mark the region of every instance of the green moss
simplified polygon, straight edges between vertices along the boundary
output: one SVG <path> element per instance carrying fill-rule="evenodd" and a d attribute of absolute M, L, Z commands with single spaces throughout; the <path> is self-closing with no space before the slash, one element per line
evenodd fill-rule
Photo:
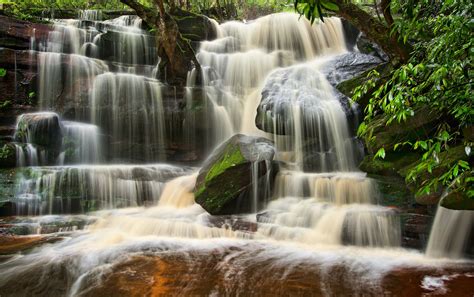
<path fill-rule="evenodd" d="M 420 155 L 416 153 L 389 152 L 384 159 L 374 159 L 373 155 L 366 156 L 359 166 L 361 170 L 369 173 L 381 175 L 396 175 L 405 176 L 406 172 L 403 171 L 406 166 L 420 159 Z"/>
<path fill-rule="evenodd" d="M 233 167 L 246 161 L 241 152 L 238 146 L 229 146 L 226 150 L 223 157 L 211 167 L 207 174 L 205 179 L 205 183 L 211 181 L 215 177 L 219 175 L 229 168 Z"/>

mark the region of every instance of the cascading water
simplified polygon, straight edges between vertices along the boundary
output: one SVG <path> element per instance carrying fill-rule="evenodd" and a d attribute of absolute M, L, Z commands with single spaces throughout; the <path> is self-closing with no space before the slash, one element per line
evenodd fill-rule
<path fill-rule="evenodd" d="M 291 168 L 282 170 L 276 181 L 276 201 L 288 207 L 281 214 L 272 209 L 268 211 L 266 222 L 272 222 L 269 233 L 278 232 L 274 230 L 288 228 L 285 224 L 279 225 L 279 216 L 296 216 L 309 224 L 299 227 L 308 229 L 315 233 L 326 233 L 327 224 L 334 221 L 328 242 L 337 244 L 348 243 L 379 246 L 398 246 L 400 242 L 400 224 L 395 213 L 391 209 L 369 205 L 377 201 L 377 192 L 373 183 L 357 170 L 352 137 L 349 131 L 347 116 L 332 87 L 320 70 L 330 58 L 328 56 L 347 53 L 341 19 L 330 18 L 317 26 L 310 26 L 307 22 L 298 20 L 298 16 L 293 14 L 277 14 L 261 18 L 249 24 L 229 22 L 217 27 L 218 36 L 217 40 L 203 42 L 197 57 L 203 68 L 203 83 L 214 121 L 220 125 L 214 132 L 216 141 L 222 141 L 237 132 L 260 134 L 255 126 L 255 111 L 262 95 L 259 111 L 272 120 L 260 124 L 264 131 L 272 131 L 279 156 Z M 301 203 L 319 210 L 320 221 L 314 222 L 302 216 L 306 213 L 291 212 L 291 205 Z M 313 164 L 311 170 L 327 174 L 302 173 L 304 163 L 308 163 L 308 157 Z M 325 242 L 325 236 L 308 236 L 318 243 Z M 290 227 L 287 240 L 295 236 Z M 303 194 L 303 189 L 308 186 L 313 190 Z M 297 188 L 295 193 L 285 188 Z M 311 198 L 311 205 L 308 200 L 301 198 Z M 297 201 L 288 197 L 298 197 Z"/>
<path fill-rule="evenodd" d="M 198 55 L 202 68 L 202 87 L 205 93 L 210 143 L 217 144 L 238 132 L 267 137 L 275 141 L 280 171 L 275 179 L 272 200 L 258 213 L 259 162 L 252 162 L 252 213 L 239 216 L 210 216 L 194 199 L 193 191 L 198 173 L 193 168 L 164 165 L 110 165 L 111 160 L 127 161 L 140 159 L 146 161 L 164 158 L 164 128 L 161 84 L 156 78 L 154 49 L 146 44 L 141 21 L 135 17 L 124 17 L 111 21 L 98 22 L 99 14 L 84 12 L 81 19 L 95 19 L 86 25 L 81 21 L 60 22 L 53 34 L 59 44 L 56 49 L 41 53 L 40 101 L 44 109 L 59 108 L 65 120 L 71 118 L 80 122 L 61 121 L 57 115 L 62 140 L 55 144 L 61 159 L 74 165 L 26 168 L 17 188 L 18 214 L 72 213 L 97 210 L 85 231 L 65 234 L 70 239 L 32 251 L 29 255 L 11 258 L 0 264 L 0 290 L 25 295 L 41 292 L 60 296 L 114 295 L 113 290 L 125 283 L 146 281 L 152 292 L 131 289 L 117 294 L 166 295 L 235 295 L 282 294 L 279 284 L 289 280 L 288 287 L 299 295 L 313 295 L 311 291 L 298 291 L 299 283 L 311 271 L 310 283 L 317 286 L 319 295 L 361 295 L 380 296 L 386 293 L 383 276 L 400 267 L 420 268 L 437 266 L 439 262 L 414 251 L 400 249 L 400 220 L 396 210 L 377 205 L 379 193 L 373 181 L 357 169 L 356 147 L 347 118 L 348 109 L 337 98 L 323 71 L 335 55 L 347 53 L 341 20 L 327 17 L 324 24 L 313 25 L 293 14 L 270 15 L 247 24 L 231 22 L 216 26 L 218 39 L 202 42 Z M 64 82 L 76 80 L 76 66 L 84 74 L 71 95 L 61 99 Z M 190 72 L 185 97 L 190 106 L 197 73 Z M 112 47 L 111 56 L 103 56 L 102 47 L 111 37 L 122 50 Z M 159 291 L 173 278 L 185 280 L 172 291 Z M 151 277 L 144 276 L 154 264 L 167 276 L 161 279 L 158 269 Z M 183 127 L 193 128 L 194 117 L 187 113 Z M 201 141 L 191 129 L 184 134 L 188 141 Z M 265 162 L 267 169 L 265 187 L 269 187 L 272 164 Z M 55 78 L 63 85 L 48 89 L 46 81 Z M 45 274 L 53 280 L 31 283 Z M 268 292 L 258 289 L 261 282 L 267 283 Z M 158 257 L 141 264 L 140 257 Z M 74 152 L 75 158 L 67 157 L 67 150 Z M 114 286 L 106 287 L 111 278 Z M 184 269 L 175 273 L 175 266 Z M 130 63 L 147 64 L 136 67 Z"/>
<path fill-rule="evenodd" d="M 444 257 L 456 259 L 464 257 L 467 246 L 469 243 L 470 236 L 473 236 L 474 224 L 474 215 L 473 211 L 453 210 L 445 208 L 440 205 L 437 210 L 431 231 L 428 244 L 426 249 L 426 253 L 428 256 L 441 258 Z"/>
<path fill-rule="evenodd" d="M 67 119 L 98 124 L 102 133 L 110 138 L 111 145 L 102 153 L 110 159 L 145 161 L 164 160 L 163 148 L 165 136 L 160 83 L 156 80 L 158 59 L 154 37 L 143 29 L 142 20 L 136 16 L 125 15 L 113 20 L 99 21 L 97 12 L 87 11 L 82 14 L 81 20 L 56 20 L 54 30 L 49 33 L 49 38 L 45 44 L 33 44 L 38 49 L 39 89 L 39 105 L 42 110 L 54 110 L 67 115 Z M 116 148 L 123 145 L 123 149 Z"/>

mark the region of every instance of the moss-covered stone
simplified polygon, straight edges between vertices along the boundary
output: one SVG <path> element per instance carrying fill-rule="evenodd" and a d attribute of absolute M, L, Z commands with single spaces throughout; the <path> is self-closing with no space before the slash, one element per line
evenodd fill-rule
<path fill-rule="evenodd" d="M 384 148 L 386 152 L 393 151 L 395 144 L 408 141 L 414 142 L 420 139 L 424 139 L 431 136 L 435 133 L 437 125 L 436 125 L 439 121 L 439 115 L 428 107 L 423 107 L 415 111 L 413 116 L 408 117 L 406 121 L 398 122 L 395 120 L 388 125 L 387 124 L 388 118 L 381 116 L 374 118 L 367 126 L 367 131 L 370 132 L 366 134 L 365 139 L 366 146 L 369 152 L 373 153 L 377 152 L 380 148 Z M 398 149 L 403 151 L 403 146 Z"/>
<path fill-rule="evenodd" d="M 354 90 L 359 86 L 363 85 L 363 84 L 369 80 L 367 76 L 370 71 L 375 70 L 380 73 L 380 77 L 383 78 L 389 74 L 393 68 L 390 63 L 384 63 L 379 65 L 374 68 L 366 71 L 351 78 L 352 79 L 345 80 L 336 85 L 336 89 L 337 89 L 343 94 L 350 98 L 352 98 L 354 94 Z M 369 101 L 371 92 L 369 91 L 366 95 L 361 98 L 357 102 L 363 111 L 367 105 Z"/>
<path fill-rule="evenodd" d="M 274 155 L 274 148 L 270 141 L 264 138 L 247 136 L 238 134 L 232 137 L 215 150 L 213 154 L 206 160 L 198 176 L 195 188 L 195 201 L 210 213 L 214 215 L 240 213 L 250 211 L 252 204 L 251 198 L 252 178 L 252 165 L 256 169 L 255 173 L 258 180 L 272 171 L 265 165 L 270 165 Z M 269 193 L 259 192 L 259 198 L 265 198 Z"/>
<path fill-rule="evenodd" d="M 388 154 L 385 159 L 374 158 L 373 154 L 365 156 L 359 167 L 362 170 L 368 173 L 385 176 L 398 175 L 404 177 L 406 173 L 405 171 L 401 171 L 408 165 L 419 160 L 420 159 L 420 155 L 416 153 L 391 152 L 393 153 Z"/>

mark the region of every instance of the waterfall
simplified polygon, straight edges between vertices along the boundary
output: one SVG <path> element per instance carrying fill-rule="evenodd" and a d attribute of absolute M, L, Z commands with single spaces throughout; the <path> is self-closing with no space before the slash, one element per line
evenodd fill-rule
<path fill-rule="evenodd" d="M 235 133 L 246 133 L 256 135 L 266 135 L 255 126 L 256 110 L 265 115 L 257 126 L 265 131 L 273 131 L 273 135 L 265 134 L 275 141 L 279 158 L 285 168 L 277 175 L 273 200 L 263 212 L 262 221 L 258 233 L 262 232 L 262 236 L 276 238 L 280 240 L 300 240 L 307 243 L 348 244 L 367 246 L 400 246 L 400 223 L 397 213 L 391 209 L 375 205 L 378 201 L 378 192 L 374 183 L 363 174 L 357 171 L 354 139 L 349 129 L 346 110 L 340 102 L 322 70 L 332 57 L 348 52 L 340 18 L 326 18 L 324 23 L 313 25 L 294 14 L 282 13 L 267 16 L 246 24 L 238 22 L 229 22 L 216 26 L 218 39 L 202 42 L 197 57 L 202 66 L 203 86 L 206 91 L 209 117 L 214 127 L 212 139 L 217 144 Z M 288 219 L 307 222 L 302 225 L 285 224 Z M 311 212 L 298 212 L 299 206 L 311 208 Z M 285 208 L 273 209 L 274 203 Z M 252 194 L 256 196 L 256 180 Z M 317 213 L 318 221 L 310 220 Z M 301 238 L 295 239 L 296 234 L 301 232 Z M 251 168 L 255 178 L 256 168 Z"/>
<path fill-rule="evenodd" d="M 300 63 L 328 53 L 336 54 L 347 51 L 340 19 L 336 18 L 327 18 L 324 23 L 317 26 L 312 26 L 306 21 L 298 18 L 297 14 L 279 13 L 260 18 L 248 24 L 244 24 L 240 22 L 227 22 L 221 25 L 215 25 L 219 37 L 215 40 L 202 42 L 197 57 L 202 67 L 203 84 L 210 107 L 213 122 L 221 124 L 215 126 L 212 139 L 214 143 L 218 143 L 239 132 L 246 133 L 259 133 L 254 124 L 255 108 L 258 104 L 260 91 L 263 83 L 268 74 L 276 68 Z"/>
<path fill-rule="evenodd" d="M 81 213 L 100 209 L 150 205 L 156 204 L 160 196 L 166 181 L 181 175 L 189 174 L 191 169 L 161 164 L 157 165 L 136 166 L 130 165 L 82 165 L 72 166 L 28 168 L 22 172 L 22 177 L 18 185 L 16 197 L 18 215 L 36 215 L 58 213 Z"/>
<path fill-rule="evenodd" d="M 106 73 L 97 77 L 91 92 L 91 116 L 92 122 L 108 131 L 111 137 L 109 149 L 113 157 L 128 160 L 141 160 L 146 161 L 165 160 L 164 146 L 165 142 L 165 132 L 163 104 L 161 98 L 161 85 L 159 81 L 132 74 L 123 74 Z"/>
<path fill-rule="evenodd" d="M 327 72 L 331 63 L 342 54 L 348 54 L 341 20 L 333 16 L 313 25 L 296 14 L 282 13 L 270 15 L 247 23 L 233 21 L 222 24 L 214 23 L 217 39 L 201 42 L 197 56 L 202 71 L 200 80 L 196 68 L 190 71 L 181 103 L 165 101 L 165 84 L 157 79 L 158 70 L 155 40 L 139 17 L 127 16 L 101 21 L 107 15 L 96 11 L 81 11 L 78 20 L 57 20 L 44 45 L 32 38 L 32 51 L 38 48 L 39 102 L 42 112 L 21 115 L 18 119 L 15 137 L 18 173 L 13 201 L 19 216 L 42 216 L 32 219 L 28 217 L 0 222 L 0 232 L 10 224 L 21 227 L 26 234 L 43 233 L 45 245 L 14 256 L 7 255 L 0 262 L 0 291 L 27 296 L 49 292 L 54 295 L 69 296 L 110 294 L 146 282 L 141 288 L 167 294 L 165 283 L 177 280 L 176 293 L 182 295 L 256 295 L 261 282 L 267 282 L 267 295 L 281 294 L 278 285 L 286 281 L 289 295 L 319 295 L 303 287 L 319 286 L 320 295 L 343 296 L 349 295 L 372 296 L 391 295 L 391 289 L 406 279 L 420 292 L 421 283 L 412 278 L 428 277 L 445 262 L 430 257 L 461 257 L 466 234 L 473 230 L 472 213 L 438 208 L 426 255 L 401 248 L 401 220 L 397 209 L 380 205 L 380 193 L 375 182 L 358 169 L 357 142 L 349 120 L 353 107 L 351 101 L 338 97 Z M 250 186 L 244 186 L 252 200 L 250 213 L 213 217 L 193 199 L 199 168 L 162 163 L 177 145 L 167 133 L 171 125 L 167 112 L 184 112 L 180 126 L 186 147 L 199 148 L 205 141 L 212 149 L 237 132 L 269 138 L 259 144 L 268 146 L 267 150 L 248 150 Z M 453 277 L 473 278 L 469 266 L 458 274 L 455 266 Z M 164 282 L 149 282 L 165 271 Z M 204 102 L 198 102 L 194 91 L 203 93 Z M 264 157 L 257 152 L 275 155 L 275 159 Z M 204 116 L 192 112 L 200 108 Z M 231 175 L 221 183 L 232 182 Z M 195 129 L 200 124 L 205 132 Z"/>
<path fill-rule="evenodd" d="M 126 15 L 111 20 L 101 21 L 101 12 L 91 10 L 81 11 L 79 20 L 54 20 L 54 29 L 49 34 L 47 42 L 36 46 L 42 50 L 38 54 L 39 84 L 39 105 L 42 110 L 53 110 L 67 115 L 67 119 L 82 122 L 92 122 L 100 127 L 104 140 L 111 144 L 99 151 L 99 147 L 84 148 L 82 152 L 90 151 L 94 156 L 81 155 L 81 162 L 96 163 L 105 159 L 112 160 L 122 160 L 126 162 L 164 161 L 165 133 L 163 118 L 163 105 L 161 97 L 161 83 L 156 79 L 158 58 L 156 54 L 156 43 L 153 36 L 143 29 L 142 21 L 138 16 Z M 73 128 L 69 126 L 70 133 L 78 133 L 79 125 Z M 89 133 L 98 134 L 89 126 L 82 126 L 82 129 L 90 128 Z M 78 163 L 78 159 L 72 158 L 72 162 Z M 83 145 L 98 146 L 92 143 Z"/>
<path fill-rule="evenodd" d="M 428 244 L 426 250 L 426 254 L 431 257 L 435 257 L 439 258 L 444 257 L 456 259 L 461 258 L 465 256 L 465 252 L 470 236 L 473 236 L 474 220 L 474 212 L 468 210 L 464 211 L 460 210 L 453 210 L 438 206 L 438 207 L 430 234 Z"/>
<path fill-rule="evenodd" d="M 70 162 L 75 163 L 99 163 L 102 161 L 102 157 L 100 135 L 98 126 L 83 123 L 67 121 L 62 121 L 64 133 L 63 142 L 63 150 L 68 152 L 71 155 Z"/>

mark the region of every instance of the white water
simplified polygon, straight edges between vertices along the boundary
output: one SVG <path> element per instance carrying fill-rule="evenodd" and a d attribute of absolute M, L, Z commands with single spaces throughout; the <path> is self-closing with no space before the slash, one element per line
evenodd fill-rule
<path fill-rule="evenodd" d="M 456 259 L 465 256 L 465 252 L 474 228 L 474 212 L 472 211 L 453 210 L 438 206 L 436 214 L 431 231 L 428 244 L 426 250 L 426 254 L 431 257 L 441 258 L 444 257 Z"/>
<path fill-rule="evenodd" d="M 142 28 L 142 20 L 136 16 L 122 16 L 112 20 L 98 21 L 101 17 L 97 11 L 82 11 L 80 20 L 55 20 L 54 30 L 49 33 L 49 38 L 45 44 L 33 45 L 41 50 L 38 54 L 39 84 L 39 105 L 42 110 L 49 110 L 53 109 L 57 112 L 66 114 L 68 119 L 97 124 L 103 134 L 110 137 L 111 146 L 104 149 L 102 153 L 110 159 L 130 162 L 165 161 L 163 149 L 165 136 L 161 95 L 161 85 L 156 79 L 159 59 L 156 54 L 155 38 Z M 99 159 L 94 159 L 84 159 L 83 162 L 95 162 Z"/>
<path fill-rule="evenodd" d="M 62 121 L 64 134 L 63 139 L 63 149 L 72 150 L 72 157 L 70 162 L 75 163 L 100 163 L 103 158 L 101 150 L 102 146 L 100 138 L 100 134 L 98 126 L 84 123 L 65 121 L 67 122 Z"/>
<path fill-rule="evenodd" d="M 112 264 L 125 260 L 132 254 L 178 251 L 187 256 L 194 250 L 221 252 L 224 248 L 240 247 L 245 251 L 228 254 L 243 268 L 264 258 L 292 268 L 305 261 L 319 265 L 324 280 L 326 267 L 347 266 L 357 277 L 353 282 L 376 286 L 384 273 L 401 266 L 415 267 L 439 265 L 440 261 L 428 258 L 420 253 L 400 248 L 400 223 L 396 210 L 377 205 L 379 194 L 373 182 L 355 169 L 354 150 L 345 114 L 331 87 L 319 70 L 332 55 L 346 52 L 340 19 L 328 18 L 325 24 L 310 26 L 308 22 L 291 14 L 279 14 L 266 17 L 249 24 L 231 22 L 218 26 L 219 38 L 202 44 L 198 58 L 203 66 L 203 84 L 208 102 L 208 117 L 213 124 L 210 133 L 215 144 L 238 132 L 263 135 L 276 141 L 280 161 L 284 163 L 276 179 L 273 200 L 258 214 L 254 213 L 237 217 L 215 218 L 194 202 L 193 189 L 197 173 L 185 168 L 163 165 L 84 165 L 30 168 L 19 185 L 17 197 L 19 214 L 46 214 L 103 209 L 92 214 L 97 220 L 85 231 L 71 234 L 69 239 L 0 264 L 0 288 L 35 269 L 45 273 L 59 266 L 71 279 L 66 291 L 71 297 L 87 289 L 87 278 L 101 280 L 101 274 L 108 272 Z M 81 111 L 82 105 L 72 107 L 76 114 L 82 114 L 101 129 L 109 130 L 109 152 L 115 159 L 141 155 L 147 160 L 162 155 L 163 122 L 160 90 L 161 85 L 155 78 L 128 73 L 129 66 L 121 65 L 119 73 L 110 71 L 110 64 L 83 56 L 86 51 L 70 56 L 78 59 L 73 65 L 87 61 L 80 67 L 92 75 L 86 75 L 86 102 L 91 105 L 91 110 Z M 285 136 L 276 136 L 259 131 L 255 125 L 255 115 L 264 86 L 270 86 L 275 97 L 284 97 L 290 102 L 282 108 L 287 117 L 275 117 L 272 125 L 292 132 Z M 313 172 L 303 172 L 307 150 L 318 155 Z M 135 137 L 144 137 L 149 143 L 139 152 L 133 152 Z M 127 17 L 111 22 L 118 26 L 139 27 Z M 82 132 L 78 132 L 81 146 L 94 149 L 95 136 L 86 143 Z M 253 182 L 253 207 L 257 209 L 258 190 Z M 58 106 L 50 101 L 57 97 L 47 96 L 42 99 L 46 106 Z M 62 53 L 43 53 L 48 57 L 64 57 Z M 306 147 L 305 140 L 310 137 L 318 140 Z M 274 106 L 267 111 L 276 114 L 281 111 Z M 95 130 L 94 126 L 86 126 L 79 131 Z M 192 132 L 186 136 L 195 141 L 204 141 L 194 138 Z M 258 168 L 252 168 L 254 181 Z M 190 73 L 190 88 L 195 73 Z M 79 43 L 78 52 L 87 43 Z M 72 96 L 74 104 L 82 100 Z M 153 142 L 159 145 L 149 152 Z M 229 276 L 239 274 L 229 269 Z M 126 148 L 124 153 L 115 150 Z M 53 68 L 45 73 L 56 72 Z"/>

